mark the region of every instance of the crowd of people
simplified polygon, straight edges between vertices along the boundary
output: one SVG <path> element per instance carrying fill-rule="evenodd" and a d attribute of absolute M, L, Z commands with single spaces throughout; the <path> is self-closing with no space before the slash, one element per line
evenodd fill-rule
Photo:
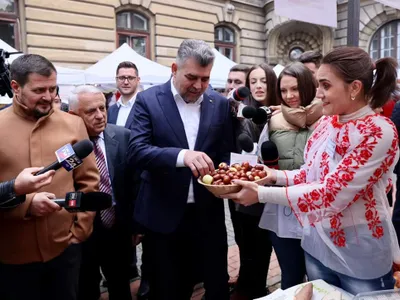
<path fill-rule="evenodd" d="M 121 62 L 116 69 L 116 85 L 121 98 L 110 107 L 101 89 L 93 86 L 78 86 L 68 97 L 68 106 L 60 100 L 57 84 L 57 73 L 53 64 L 43 56 L 31 54 L 19 56 L 11 65 L 11 85 L 14 93 L 13 104 L 0 112 L 0 138 L 5 142 L 0 145 L 0 241 L 0 299 L 36 299 L 99 300 L 102 277 L 111 300 L 132 300 L 130 282 L 139 278 L 135 247 L 141 242 L 143 251 L 138 299 L 161 300 L 189 300 L 197 283 L 204 283 L 205 300 L 248 300 L 269 295 L 266 283 L 272 250 L 276 253 L 282 273 L 281 288 L 286 289 L 304 282 L 321 279 L 352 294 L 394 288 L 393 272 L 400 268 L 400 251 L 396 232 L 400 234 L 400 201 L 395 201 L 393 219 L 388 198 L 391 193 L 399 154 L 400 102 L 396 103 L 397 91 L 397 62 L 389 57 L 373 62 L 365 51 L 352 47 L 335 48 L 324 56 L 312 51 L 304 53 L 297 62 L 289 63 L 277 77 L 271 66 L 265 63 L 253 66 L 237 65 L 230 70 L 224 95 L 214 91 L 208 82 L 215 57 L 209 45 L 203 41 L 190 39 L 182 42 L 171 68 L 171 79 L 166 83 L 141 91 L 139 71 L 134 62 Z M 197 182 L 197 178 L 213 172 L 221 162 L 230 163 L 230 153 L 243 153 L 238 137 L 244 134 L 258 144 L 268 140 L 275 144 L 279 155 L 279 171 L 268 167 L 266 187 L 248 181 L 234 180 L 243 188 L 238 192 L 216 197 Z M 84 139 L 91 139 L 94 151 L 84 159 L 82 165 L 71 171 L 51 171 L 35 176 L 38 171 L 55 160 L 55 151 L 67 143 L 73 144 Z M 109 193 L 112 197 L 112 206 L 99 212 L 68 212 L 53 201 L 72 191 Z M 251 91 L 244 104 L 255 108 L 268 107 L 273 110 L 272 117 L 261 124 L 235 115 L 228 94 L 242 86 Z M 228 247 L 223 199 L 227 199 L 237 244 L 240 252 L 240 271 L 236 282 L 230 284 L 227 263 Z"/>

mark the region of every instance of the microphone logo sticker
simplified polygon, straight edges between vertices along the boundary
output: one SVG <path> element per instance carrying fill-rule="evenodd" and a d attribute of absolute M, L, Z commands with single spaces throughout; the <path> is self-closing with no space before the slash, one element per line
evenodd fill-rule
<path fill-rule="evenodd" d="M 74 199 L 72 199 L 68 201 L 68 207 L 76 207 L 76 200 Z"/>

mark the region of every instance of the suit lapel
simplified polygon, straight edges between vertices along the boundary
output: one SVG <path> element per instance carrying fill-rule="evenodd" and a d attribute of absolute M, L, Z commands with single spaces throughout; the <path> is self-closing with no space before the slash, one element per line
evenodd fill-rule
<path fill-rule="evenodd" d="M 203 143 L 208 134 L 209 128 L 211 124 L 213 118 L 214 110 L 214 104 L 213 99 L 211 95 L 207 95 L 207 93 L 204 93 L 203 100 L 201 106 L 201 111 L 199 127 L 198 133 L 195 146 L 195 150 L 200 150 Z"/>
<path fill-rule="evenodd" d="M 183 123 L 176 103 L 171 91 L 170 85 L 172 81 L 168 81 L 167 83 L 163 85 L 161 90 L 157 93 L 157 98 L 167 120 L 169 124 L 176 136 L 180 143 L 182 148 L 189 149 L 189 148 Z"/>
<path fill-rule="evenodd" d="M 113 182 L 114 176 L 114 164 L 116 161 L 117 156 L 118 152 L 118 147 L 119 143 L 118 141 L 114 139 L 115 133 L 113 130 L 106 127 L 104 131 L 104 139 L 106 151 L 107 163 L 109 174 L 111 181 L 112 182 Z"/>

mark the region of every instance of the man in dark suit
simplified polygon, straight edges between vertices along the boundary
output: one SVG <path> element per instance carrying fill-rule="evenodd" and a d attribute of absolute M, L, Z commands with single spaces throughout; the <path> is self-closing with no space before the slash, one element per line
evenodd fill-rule
<path fill-rule="evenodd" d="M 136 99 L 137 94 L 140 88 L 140 81 L 139 72 L 135 64 L 129 61 L 124 61 L 119 64 L 116 71 L 116 84 L 121 96 L 118 102 L 108 108 L 108 123 L 114 124 L 125 127 L 125 128 L 129 128 L 130 124 L 126 122 Z"/>
<path fill-rule="evenodd" d="M 211 48 L 204 41 L 192 40 L 184 40 L 179 48 L 176 62 L 172 66 L 173 79 L 162 85 L 151 88 L 139 94 L 131 113 L 134 117 L 131 128 L 131 138 L 127 155 L 131 167 L 142 169 L 141 184 L 134 212 L 136 221 L 146 228 L 145 236 L 149 252 L 150 274 L 150 300 L 189 300 L 196 280 L 199 262 L 201 264 L 207 300 L 229 300 L 227 264 L 227 240 L 224 216 L 224 206 L 222 200 L 215 197 L 196 181 L 198 177 L 211 171 L 221 162 L 229 162 L 229 156 L 233 146 L 231 119 L 228 101 L 214 92 L 208 96 L 205 92 L 208 86 L 214 55 Z"/>
<path fill-rule="evenodd" d="M 111 194 L 113 199 L 113 206 L 109 209 L 100 212 L 95 216 L 93 233 L 83 246 L 83 252 L 79 286 L 79 299 L 86 300 L 97 300 L 100 296 L 100 266 L 108 284 L 109 299 L 124 300 L 131 300 L 129 275 L 131 235 L 131 223 L 133 190 L 132 185 L 129 181 L 130 177 L 126 162 L 126 153 L 128 146 L 130 133 L 128 129 L 107 123 L 106 106 L 106 100 L 100 90 L 91 86 L 79 86 L 70 96 L 69 101 L 70 113 L 80 116 L 84 120 L 89 136 L 94 144 L 94 152 L 100 175 L 100 181 L 99 190 Z"/>

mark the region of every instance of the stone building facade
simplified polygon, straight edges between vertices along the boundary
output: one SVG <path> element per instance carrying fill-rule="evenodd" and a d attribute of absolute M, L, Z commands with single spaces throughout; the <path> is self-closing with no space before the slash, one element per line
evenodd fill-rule
<path fill-rule="evenodd" d="M 274 4 L 272 0 L 0 0 L 0 38 L 24 52 L 44 55 L 58 65 L 85 69 L 117 48 L 120 44 L 127 42 L 137 51 L 148 58 L 168 66 L 174 61 L 177 48 L 184 38 L 195 38 L 204 40 L 236 62 L 250 65 L 263 62 L 284 64 L 295 58 L 303 51 L 318 50 L 325 53 L 333 47 L 346 45 L 347 23 L 347 0 L 337 0 L 338 25 L 336 29 L 292 20 L 277 16 L 274 12 Z M 374 59 L 384 56 L 395 56 L 400 62 L 400 11 L 383 5 L 373 0 L 361 0 L 360 31 L 360 46 L 369 52 Z"/>

